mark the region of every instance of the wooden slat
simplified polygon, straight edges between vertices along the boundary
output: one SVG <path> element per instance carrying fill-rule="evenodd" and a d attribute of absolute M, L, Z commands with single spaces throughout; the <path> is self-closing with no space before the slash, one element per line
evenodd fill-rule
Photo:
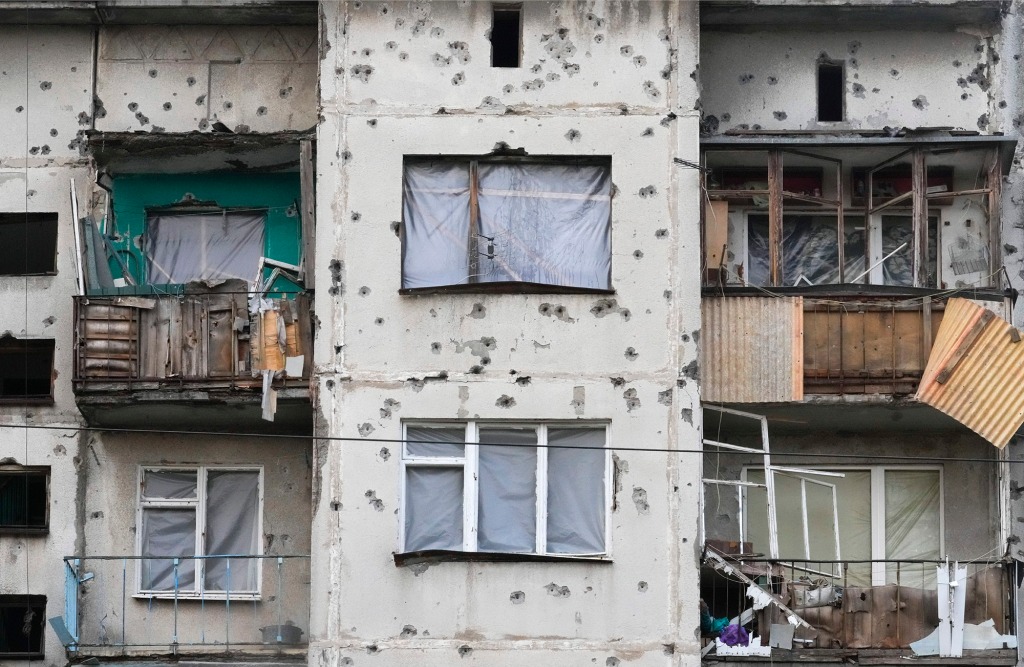
<path fill-rule="evenodd" d="M 928 214 L 926 197 L 927 179 L 925 155 L 921 149 L 915 149 L 912 156 L 913 230 L 913 259 L 914 287 L 928 287 Z"/>
<path fill-rule="evenodd" d="M 782 262 L 783 254 L 783 203 L 782 196 L 783 184 L 782 161 L 781 152 L 777 150 L 769 151 L 768 168 L 769 202 L 769 277 L 771 286 L 778 286 L 782 284 L 784 279 Z"/>
<path fill-rule="evenodd" d="M 302 257 L 303 280 L 306 286 L 311 289 L 314 284 L 315 260 L 315 173 L 313 155 L 313 144 L 311 140 L 300 140 L 300 172 L 301 206 Z"/>

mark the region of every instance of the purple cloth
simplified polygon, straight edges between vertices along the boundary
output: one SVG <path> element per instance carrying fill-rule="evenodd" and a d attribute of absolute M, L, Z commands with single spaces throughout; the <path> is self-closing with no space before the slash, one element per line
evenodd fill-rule
<path fill-rule="evenodd" d="M 725 644 L 729 646 L 745 646 L 749 645 L 749 636 L 747 631 L 741 625 L 728 625 L 722 632 L 719 638 Z"/>

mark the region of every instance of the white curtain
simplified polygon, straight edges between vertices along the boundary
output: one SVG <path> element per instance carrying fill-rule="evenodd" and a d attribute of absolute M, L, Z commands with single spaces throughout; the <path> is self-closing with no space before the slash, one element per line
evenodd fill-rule
<path fill-rule="evenodd" d="M 259 261 L 264 249 L 265 213 L 237 212 L 224 211 L 207 213 L 171 213 L 148 216 L 144 248 L 148 266 L 148 283 L 153 284 L 182 284 L 195 281 L 241 279 L 251 283 L 257 276 Z"/>
<path fill-rule="evenodd" d="M 206 540 L 205 551 L 207 555 L 254 555 L 259 553 L 259 473 L 255 471 L 211 471 L 207 475 L 206 518 Z M 258 589 L 257 574 L 257 561 L 253 559 L 216 559 L 205 560 L 204 583 L 206 590 L 225 591 L 254 591 Z"/>
<path fill-rule="evenodd" d="M 479 471 L 478 550 L 511 553 L 532 553 L 536 551 L 537 481 L 537 435 L 534 429 L 494 428 L 481 428 L 480 432 Z"/>
<path fill-rule="evenodd" d="M 465 284 L 468 280 L 470 204 L 470 179 L 468 163 L 454 163 L 442 162 L 405 164 L 403 206 L 404 236 L 402 266 L 403 270 L 402 287 L 411 288 Z"/>
<path fill-rule="evenodd" d="M 480 163 L 479 168 L 480 235 L 493 239 L 493 258 L 479 256 L 479 282 L 517 281 L 551 285 L 606 289 L 610 286 L 611 250 L 611 185 L 610 170 L 602 166 Z M 481 251 L 486 250 L 489 241 L 481 239 Z"/>
<path fill-rule="evenodd" d="M 549 553 L 596 554 L 605 552 L 605 492 L 606 452 L 603 448 L 605 431 L 597 429 L 552 429 L 548 430 L 548 492 L 547 549 Z M 578 449 L 581 447 L 596 447 L 601 449 Z"/>

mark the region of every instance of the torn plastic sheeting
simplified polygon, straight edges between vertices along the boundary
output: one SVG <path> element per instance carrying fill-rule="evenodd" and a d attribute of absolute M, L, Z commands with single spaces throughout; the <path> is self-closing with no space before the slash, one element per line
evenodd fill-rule
<path fill-rule="evenodd" d="M 745 595 L 753 601 L 753 608 L 756 610 L 760 610 L 773 603 L 774 601 L 771 595 L 764 590 L 756 586 L 752 585 L 748 587 Z"/>
<path fill-rule="evenodd" d="M 996 650 L 1005 648 L 1012 649 L 1017 648 L 1017 637 L 1011 634 L 1003 635 L 999 634 L 992 619 L 989 619 L 980 624 L 964 624 L 963 650 Z M 920 640 L 911 643 L 910 647 L 916 656 L 931 656 L 939 654 L 939 628 L 937 628 L 928 635 Z"/>
<path fill-rule="evenodd" d="M 222 211 L 207 213 L 171 213 L 154 215 L 148 218 L 144 249 L 148 265 L 148 283 L 153 284 L 183 284 L 195 281 L 236 278 L 250 281 L 254 278 L 264 247 L 265 214 Z"/>

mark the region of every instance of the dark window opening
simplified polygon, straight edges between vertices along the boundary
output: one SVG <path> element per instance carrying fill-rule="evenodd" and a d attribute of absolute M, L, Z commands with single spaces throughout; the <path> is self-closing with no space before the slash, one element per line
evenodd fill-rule
<path fill-rule="evenodd" d="M 0 275 L 51 275 L 56 273 L 56 254 L 58 222 L 56 213 L 0 213 Z"/>
<path fill-rule="evenodd" d="M 0 469 L 0 533 L 46 532 L 48 527 L 48 487 L 49 469 Z"/>
<path fill-rule="evenodd" d="M 37 595 L 0 595 L 0 659 L 18 660 L 44 659 L 43 635 L 46 601 L 46 597 Z"/>
<path fill-rule="evenodd" d="M 52 375 L 55 340 L 30 340 L 8 337 L 0 338 L 0 401 L 39 400 L 52 400 Z"/>
<path fill-rule="evenodd" d="M 491 33 L 492 53 L 491 63 L 492 67 L 510 68 L 520 68 L 521 42 L 521 8 L 517 6 L 495 6 L 493 13 L 493 20 Z"/>
<path fill-rule="evenodd" d="M 817 89 L 818 121 L 828 122 L 833 121 L 842 121 L 844 117 L 844 99 L 845 87 L 844 64 L 840 62 L 822 62 L 818 64 L 817 79 Z"/>

